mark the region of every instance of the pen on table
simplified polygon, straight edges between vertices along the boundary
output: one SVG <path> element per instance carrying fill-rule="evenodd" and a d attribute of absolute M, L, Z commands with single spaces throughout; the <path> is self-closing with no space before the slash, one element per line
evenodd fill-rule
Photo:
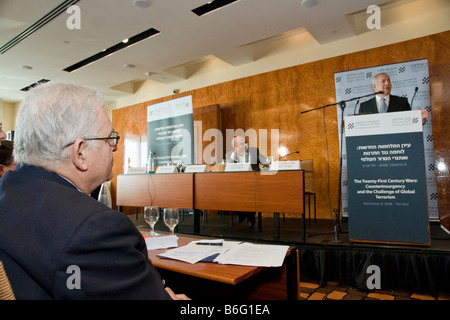
<path fill-rule="evenodd" d="M 201 242 L 197 242 L 196 245 L 208 245 L 217 246 L 221 246 L 224 244 L 220 243 L 213 243 Z"/>

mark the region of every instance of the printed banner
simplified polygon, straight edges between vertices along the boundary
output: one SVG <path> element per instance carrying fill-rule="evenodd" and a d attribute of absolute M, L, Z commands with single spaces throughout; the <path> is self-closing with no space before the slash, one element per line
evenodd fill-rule
<path fill-rule="evenodd" d="M 148 155 L 151 151 L 155 157 L 155 165 L 158 166 L 186 164 L 194 164 L 194 146 L 193 115 L 192 96 L 186 96 L 180 98 L 160 103 L 147 106 L 147 131 Z"/>
<path fill-rule="evenodd" d="M 348 213 L 349 239 L 356 241 L 370 241 L 402 243 L 429 244 L 429 232 L 425 168 L 425 159 L 423 141 L 421 111 L 409 111 L 345 117 L 348 175 Z"/>
<path fill-rule="evenodd" d="M 430 102 L 430 97 L 428 64 L 426 59 L 381 66 L 335 73 L 336 101 L 346 101 L 358 97 L 367 95 L 373 93 L 371 82 L 372 77 L 379 73 L 387 73 L 390 77 L 392 85 L 392 94 L 407 98 L 413 110 L 422 109 L 427 109 L 430 115 L 429 118 L 423 127 L 423 134 L 425 158 L 425 164 L 427 184 L 427 194 L 429 219 L 439 219 L 437 197 L 437 191 L 435 173 L 435 164 L 433 148 L 432 121 L 432 112 Z M 337 107 L 338 127 L 339 140 L 342 151 L 342 183 L 341 187 L 342 191 L 342 213 L 345 218 L 349 215 L 348 202 L 347 156 L 344 135 L 344 141 L 341 141 L 341 129 L 342 117 L 352 116 L 358 113 L 360 104 L 372 97 L 368 97 L 358 100 L 354 100 L 347 103 L 343 115 L 340 107 Z M 414 94 L 416 86 L 418 89 L 414 97 Z"/>

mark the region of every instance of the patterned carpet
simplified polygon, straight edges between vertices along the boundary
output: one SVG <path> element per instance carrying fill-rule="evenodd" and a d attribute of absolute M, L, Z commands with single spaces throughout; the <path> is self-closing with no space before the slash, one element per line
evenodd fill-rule
<path fill-rule="evenodd" d="M 373 290 L 369 291 L 363 291 L 350 287 L 341 286 L 336 282 L 329 282 L 323 286 L 319 286 L 318 281 L 300 282 L 300 300 L 450 300 L 450 293 L 441 292 L 436 298 L 426 293 L 418 293 L 402 291 Z"/>

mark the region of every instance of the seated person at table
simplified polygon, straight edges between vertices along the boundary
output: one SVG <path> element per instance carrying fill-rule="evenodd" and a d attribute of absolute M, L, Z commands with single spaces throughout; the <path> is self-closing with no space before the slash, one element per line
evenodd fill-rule
<path fill-rule="evenodd" d="M 16 164 L 13 154 L 13 142 L 8 140 L 0 140 L 0 179 L 7 171 L 14 170 L 16 166 Z"/>
<path fill-rule="evenodd" d="M 259 171 L 260 169 L 259 165 L 269 166 L 265 156 L 260 153 L 258 148 L 254 147 L 249 148 L 245 140 L 245 136 L 234 136 L 231 142 L 233 150 L 226 154 L 226 163 L 251 163 L 252 171 Z M 251 228 L 255 223 L 255 212 L 236 212 L 238 216 L 238 222 L 243 222 L 246 217 Z"/>
<path fill-rule="evenodd" d="M 17 299 L 47 300 L 54 299 L 134 299 L 138 300 L 155 299 L 182 299 L 187 297 L 183 295 L 176 295 L 169 289 L 164 288 L 160 275 L 149 260 L 144 238 L 127 216 L 109 208 L 89 196 L 95 188 L 113 177 L 113 154 L 116 150 L 119 139 L 105 110 L 103 100 L 95 91 L 74 85 L 49 82 L 31 89 L 19 110 L 14 145 L 14 155 L 18 163 L 16 169 L 7 173 L 0 181 L 0 259 L 3 263 L 12 288 Z"/>
<path fill-rule="evenodd" d="M 253 171 L 260 171 L 260 163 L 264 166 L 268 166 L 268 163 L 266 157 L 260 153 L 258 148 L 254 147 L 248 147 L 244 136 L 234 136 L 231 142 L 233 150 L 226 154 L 226 163 L 250 163 Z"/>

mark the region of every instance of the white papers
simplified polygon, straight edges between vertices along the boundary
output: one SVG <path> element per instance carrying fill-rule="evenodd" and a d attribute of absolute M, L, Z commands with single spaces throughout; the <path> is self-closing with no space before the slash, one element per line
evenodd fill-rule
<path fill-rule="evenodd" d="M 278 267 L 282 266 L 287 251 L 290 246 L 274 245 L 261 245 L 249 243 L 242 243 L 236 246 L 218 256 L 214 261 L 223 264 L 229 264 L 264 267 Z"/>
<path fill-rule="evenodd" d="M 146 245 L 148 250 L 164 249 L 174 247 L 178 247 L 178 237 L 175 235 L 172 235 L 168 236 L 164 236 L 145 238 Z"/>
<path fill-rule="evenodd" d="M 278 267 L 282 266 L 289 246 L 277 245 L 263 245 L 220 240 L 207 240 L 192 241 L 185 246 L 169 250 L 164 253 L 159 254 L 159 256 L 186 262 L 193 264 L 209 257 L 216 255 L 218 256 L 213 261 L 220 264 L 227 264 L 262 267 Z"/>
<path fill-rule="evenodd" d="M 169 250 L 164 253 L 159 254 L 159 256 L 172 259 L 179 260 L 193 264 L 213 255 L 219 254 L 224 251 L 225 251 L 240 243 L 238 242 L 226 242 L 222 240 L 201 240 L 199 241 L 191 241 L 188 245 L 174 249 Z M 203 244 L 196 244 L 201 243 Z"/>

